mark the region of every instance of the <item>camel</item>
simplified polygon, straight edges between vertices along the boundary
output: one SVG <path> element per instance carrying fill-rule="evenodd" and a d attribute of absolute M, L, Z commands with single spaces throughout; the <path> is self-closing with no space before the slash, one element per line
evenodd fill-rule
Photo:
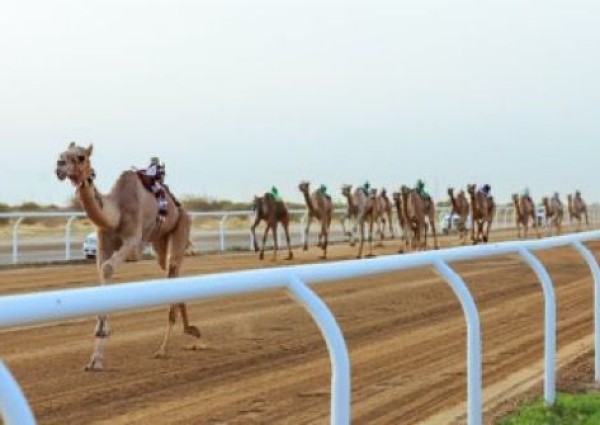
<path fill-rule="evenodd" d="M 468 233 L 467 225 L 468 217 L 470 212 L 470 208 L 469 203 L 466 197 L 464 190 L 461 190 L 455 198 L 454 193 L 454 188 L 448 188 L 448 194 L 450 198 L 452 209 L 450 216 L 450 226 L 453 222 L 452 220 L 454 213 L 459 217 L 459 221 L 457 225 L 459 234 L 459 239 L 463 245 L 466 244 L 466 241 Z"/>
<path fill-rule="evenodd" d="M 299 189 L 302 193 L 308 209 L 307 214 L 307 219 L 304 231 L 304 240 L 303 251 L 308 250 L 308 240 L 310 225 L 313 218 L 315 218 L 321 223 L 321 230 L 318 236 L 318 241 L 317 246 L 321 247 L 323 251 L 322 259 L 326 259 L 328 242 L 328 235 L 331 223 L 333 206 L 331 199 L 322 192 L 318 190 L 309 195 L 309 182 L 304 181 L 299 184 Z"/>
<path fill-rule="evenodd" d="M 269 230 L 272 229 L 274 251 L 273 252 L 273 260 L 277 259 L 278 244 L 277 233 L 277 227 L 278 223 L 282 224 L 285 234 L 288 251 L 288 255 L 287 260 L 293 260 L 293 255 L 290 244 L 289 227 L 289 219 L 288 210 L 284 202 L 276 199 L 271 193 L 265 193 L 262 197 L 254 196 L 253 207 L 255 214 L 255 219 L 251 229 L 255 251 L 258 252 L 259 250 L 255 232 L 257 225 L 264 220 L 266 224 L 259 256 L 260 261 L 264 259 L 264 253 L 265 245 Z"/>
<path fill-rule="evenodd" d="M 480 190 L 476 190 L 476 184 L 470 184 L 466 187 L 471 199 L 471 213 L 472 227 L 471 238 L 473 243 L 476 244 L 481 241 L 487 243 L 489 240 L 489 234 L 493 220 L 495 208 L 493 197 L 489 196 L 484 192 Z M 475 226 L 477 226 L 477 235 L 475 235 Z"/>
<path fill-rule="evenodd" d="M 529 219 L 531 218 L 534 227 L 538 238 L 541 237 L 539 229 L 535 205 L 530 196 L 520 196 L 517 194 L 513 194 L 512 197 L 515 208 L 515 215 L 517 231 L 517 237 L 521 239 L 521 225 L 525 231 L 523 236 L 526 240 L 528 236 Z"/>
<path fill-rule="evenodd" d="M 394 234 L 392 208 L 392 203 L 388 197 L 386 189 L 382 188 L 379 194 L 376 198 L 379 204 L 379 225 L 381 237 L 383 240 L 385 236 L 384 233 L 387 222 L 391 237 L 389 238 L 394 239 L 395 235 Z"/>
<path fill-rule="evenodd" d="M 365 240 L 365 222 L 369 224 L 368 234 L 369 250 L 368 257 L 373 257 L 373 228 L 379 216 L 379 204 L 376 199 L 376 189 L 368 192 L 362 187 L 357 187 L 354 191 L 353 196 L 354 202 L 357 208 L 357 215 L 354 229 L 358 225 L 360 232 L 359 250 L 356 258 L 358 259 L 362 258 L 364 242 Z"/>
<path fill-rule="evenodd" d="M 425 217 L 423 201 L 416 191 L 410 189 L 406 186 L 402 184 L 400 193 L 402 201 L 402 213 L 406 228 L 406 243 L 410 245 L 413 250 L 420 249 L 424 249 L 426 246 L 426 235 L 427 231 Z M 421 240 L 421 236 L 423 233 L 423 243 Z"/>
<path fill-rule="evenodd" d="M 355 246 L 355 237 L 357 228 L 358 218 L 358 205 L 357 205 L 352 192 L 352 185 L 346 184 L 342 186 L 342 195 L 346 198 L 347 202 L 347 209 L 342 219 L 342 226 L 344 235 L 349 236 L 350 240 L 350 246 Z M 350 221 L 350 231 L 347 231 L 345 225 L 346 221 Z"/>
<path fill-rule="evenodd" d="M 557 197 L 553 197 L 550 199 L 547 197 L 543 197 L 542 202 L 544 206 L 545 210 L 546 221 L 549 227 L 548 231 L 551 235 L 552 230 L 552 226 L 556 227 L 556 234 L 560 236 L 562 229 L 562 222 L 564 214 L 563 206 Z"/>
<path fill-rule="evenodd" d="M 581 224 L 582 216 L 585 216 L 586 225 L 589 229 L 589 223 L 586 203 L 581 196 L 581 192 L 576 191 L 574 198 L 570 193 L 568 196 L 568 210 L 569 214 L 570 222 L 572 222 L 574 217 L 577 222 L 577 226 L 576 230 L 577 232 L 581 231 Z"/>
<path fill-rule="evenodd" d="M 76 188 L 76 194 L 89 218 L 96 227 L 98 239 L 97 265 L 101 284 L 106 284 L 112 277 L 116 268 L 130 253 L 146 243 L 152 243 L 160 269 L 165 270 L 168 278 L 173 278 L 179 275 L 186 248 L 188 243 L 191 224 L 191 218 L 184 209 L 176 204 L 172 195 L 167 190 L 168 210 L 163 222 L 158 219 L 158 208 L 155 196 L 145 188 L 136 172 L 132 170 L 122 172 L 108 195 L 99 194 L 91 177 L 91 165 L 90 160 L 93 150 L 92 144 L 85 148 L 72 142 L 66 151 L 61 153 L 57 162 L 56 177 L 62 181 L 68 178 Z M 179 311 L 182 317 L 184 333 L 198 340 L 201 336 L 199 329 L 189 323 L 186 305 L 182 303 L 170 305 L 168 316 L 168 325 L 161 345 L 155 354 L 156 357 L 165 357 L 170 335 Z M 104 347 L 110 334 L 107 315 L 100 315 L 97 319 L 94 350 L 85 370 L 103 370 Z"/>

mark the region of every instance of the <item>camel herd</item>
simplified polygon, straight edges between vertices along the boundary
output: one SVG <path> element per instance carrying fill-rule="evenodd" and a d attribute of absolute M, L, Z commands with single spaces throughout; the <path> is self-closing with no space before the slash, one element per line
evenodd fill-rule
<path fill-rule="evenodd" d="M 71 143 L 58 157 L 55 174 L 59 180 L 69 180 L 76 189 L 76 194 L 87 215 L 96 227 L 98 238 L 97 267 L 101 284 L 107 283 L 112 277 L 116 268 L 132 251 L 150 243 L 153 247 L 159 265 L 169 279 L 178 276 L 190 238 L 191 220 L 189 215 L 167 189 L 168 209 L 166 216 L 159 220 L 159 212 L 156 197 L 144 185 L 135 171 L 126 171 L 121 174 L 108 194 L 101 194 L 94 185 L 94 171 L 91 164 L 92 146 L 84 147 Z M 433 236 L 433 248 L 438 249 L 434 200 L 421 190 L 404 186 L 392 194 L 392 202 L 384 189 L 378 191 L 366 185 L 354 188 L 345 184 L 340 191 L 347 202 L 347 209 L 341 224 L 352 246 L 359 240 L 357 258 L 362 258 L 365 239 L 368 243 L 368 256 L 373 256 L 373 232 L 378 232 L 380 245 L 388 228 L 390 237 L 394 238 L 393 214 L 394 207 L 402 233 L 400 251 L 426 249 L 428 232 Z M 473 243 L 488 242 L 496 205 L 488 190 L 479 190 L 472 184 L 467 186 L 468 199 L 463 189 L 455 196 L 453 188 L 448 190 L 453 215 L 457 215 L 460 242 L 466 243 L 468 230 L 467 222 L 471 221 L 471 239 Z M 288 208 L 273 192 L 254 199 L 255 220 L 251 227 L 255 250 L 260 251 L 259 258 L 263 259 L 268 232 L 272 231 L 274 246 L 273 256 L 277 258 L 277 227 L 281 222 L 286 236 L 289 261 L 293 258 L 290 242 Z M 326 258 L 333 210 L 333 203 L 324 186 L 311 192 L 310 183 L 305 180 L 298 185 L 307 207 L 303 249 L 308 250 L 308 235 L 313 218 L 319 223 L 318 245 L 322 250 L 322 258 Z M 170 305 L 165 336 L 154 356 L 165 358 L 171 333 L 179 315 L 182 319 L 183 332 L 194 340 L 193 349 L 204 345 L 197 341 L 201 336 L 199 329 L 190 324 L 185 303 Z M 99 315 L 95 329 L 95 346 L 85 370 L 99 370 L 103 369 L 104 347 L 110 334 L 107 315 Z M 534 203 L 531 198 L 514 196 L 519 238 L 522 226 L 526 238 L 530 219 L 539 237 Z M 577 191 L 575 196 L 568 195 L 568 212 L 571 219 L 576 219 L 578 232 L 584 219 L 588 225 L 587 206 Z M 543 201 L 547 219 L 560 233 L 563 216 L 562 204 L 556 195 Z M 262 220 L 267 223 L 260 248 L 255 235 L 255 229 Z M 346 230 L 346 222 L 352 223 Z"/>
<path fill-rule="evenodd" d="M 348 238 L 351 247 L 358 242 L 357 258 L 363 258 L 364 242 L 368 243 L 368 256 L 373 256 L 373 239 L 377 234 L 379 246 L 383 243 L 388 228 L 390 238 L 394 239 L 393 213 L 395 208 L 396 216 L 402 232 L 399 252 L 426 249 L 428 232 L 433 238 L 433 249 L 439 249 L 436 228 L 435 202 L 430 196 L 422 197 L 416 189 L 403 185 L 398 192 L 394 192 L 390 201 L 385 189 L 366 188 L 362 186 L 354 188 L 346 183 L 340 189 L 347 206 L 341 220 L 342 231 Z M 470 226 L 472 244 L 487 243 L 495 214 L 496 205 L 493 197 L 470 183 L 465 189 L 455 194 L 454 188 L 449 188 L 448 193 L 452 215 L 458 217 L 457 226 L 460 244 L 466 245 Z M 314 218 L 320 223 L 317 246 L 323 250 L 321 258 L 326 258 L 333 207 L 330 197 L 318 190 L 310 192 L 310 182 L 304 181 L 298 184 L 307 208 L 307 218 L 304 229 L 304 250 L 308 250 L 308 237 L 311 223 Z M 261 220 L 267 222 L 261 248 L 254 237 L 254 248 L 264 259 L 264 248 L 269 230 L 273 232 L 273 258 L 277 259 L 278 243 L 276 228 L 278 223 L 282 223 L 286 236 L 289 260 L 293 258 L 289 237 L 289 219 L 286 204 L 280 200 L 276 202 L 277 208 L 265 207 L 271 194 L 267 193 L 261 197 L 254 197 L 255 220 L 251 228 L 252 235 Z M 541 237 L 535 203 L 527 193 L 512 195 L 515 211 L 515 218 L 518 238 L 527 238 L 529 226 L 533 226 L 537 236 Z M 556 193 L 553 197 L 543 197 L 542 202 L 545 212 L 545 220 L 550 229 L 556 229 L 556 235 L 562 233 L 563 206 Z M 568 195 L 568 210 L 570 218 L 577 222 L 577 231 L 580 231 L 582 219 L 588 224 L 586 204 L 578 190 L 574 196 Z"/>

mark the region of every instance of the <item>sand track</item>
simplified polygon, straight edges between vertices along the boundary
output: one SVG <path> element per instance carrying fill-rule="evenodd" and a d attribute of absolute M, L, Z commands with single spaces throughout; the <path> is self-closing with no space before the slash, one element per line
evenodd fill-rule
<path fill-rule="evenodd" d="M 189 341 L 177 328 L 169 358 L 160 361 L 151 357 L 160 342 L 166 321 L 166 309 L 155 309 L 112 315 L 110 321 L 114 332 L 107 349 L 106 372 L 85 374 L 82 370 L 92 349 L 93 317 L 27 328 L 0 331 L 0 354 L 25 390 L 40 424 L 103 424 L 327 424 L 329 419 L 329 392 L 330 366 L 325 344 L 314 322 L 282 290 L 196 302 L 190 305 L 191 320 L 202 329 L 209 349 L 191 352 L 183 349 Z M 313 287 L 330 306 L 344 332 L 352 360 L 353 424 L 460 423 L 464 421 L 465 382 L 465 328 L 462 310 L 450 290 L 431 269 L 419 269 Z M 483 334 L 485 419 L 489 424 L 501 405 L 533 387 L 541 393 L 543 342 L 543 301 L 540 286 L 533 273 L 515 257 L 507 256 L 454 265 L 466 279 L 480 309 Z M 540 253 L 540 258 L 548 266 L 555 283 L 557 303 L 559 361 L 568 365 L 569 360 L 589 354 L 592 329 L 592 279 L 586 266 L 576 253 L 566 248 Z M 94 264 L 8 269 L 0 270 L 0 295 L 58 288 L 88 286 L 97 282 Z M 268 261 L 260 264 L 252 254 L 190 257 L 186 261 L 183 274 L 199 274 L 273 265 Z M 117 272 L 117 281 L 142 280 L 159 276 L 159 268 L 151 261 L 123 265 Z M 350 259 L 356 250 L 336 245 L 331 251 L 331 259 Z M 315 261 L 316 249 L 305 253 L 297 251 L 295 263 Z M 379 254 L 394 252 L 396 244 L 389 243 Z M 600 252 L 600 242 L 589 246 Z M 570 373 L 567 365 L 560 373 Z"/>

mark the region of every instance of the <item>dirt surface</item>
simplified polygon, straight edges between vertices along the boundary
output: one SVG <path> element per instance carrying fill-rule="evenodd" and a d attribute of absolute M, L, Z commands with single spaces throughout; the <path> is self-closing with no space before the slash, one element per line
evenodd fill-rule
<path fill-rule="evenodd" d="M 329 424 L 330 366 L 325 344 L 318 329 L 305 311 L 281 291 L 200 301 L 190 304 L 191 321 L 202 329 L 208 349 L 192 351 L 184 349 L 191 341 L 177 329 L 168 359 L 155 359 L 151 356 L 161 340 L 167 319 L 166 308 L 111 315 L 110 323 L 114 333 L 107 346 L 104 372 L 87 373 L 82 370 L 92 350 L 94 317 L 26 328 L 0 330 L 0 355 L 22 385 L 40 424 Z M 416 270 L 313 286 L 333 311 L 345 335 L 352 361 L 352 424 L 464 423 L 466 391 L 465 346 L 466 331 L 462 310 L 448 287 L 431 269 Z M 543 301 L 540 285 L 533 273 L 515 257 L 505 256 L 453 265 L 465 278 L 482 314 L 485 417 L 486 424 L 528 397 L 542 393 Z M 557 303 L 559 382 L 576 387 L 579 378 L 589 381 L 592 325 L 592 279 L 586 265 L 574 251 L 566 248 L 539 253 L 554 279 Z M 98 281 L 94 264 L 0 269 L 0 295 L 93 285 Z M 252 253 L 187 257 L 184 267 L 185 276 L 274 265 L 269 261 L 260 263 Z M 116 273 L 117 282 L 148 279 L 160 275 L 158 266 L 151 261 L 124 264 Z M 337 245 L 330 250 L 330 260 L 352 259 L 357 250 Z M 295 264 L 314 262 L 319 252 L 315 249 L 306 252 L 296 251 Z M 375 251 L 380 255 L 395 253 L 397 242 L 390 242 Z M 600 253 L 600 242 L 588 245 Z M 444 244 L 455 243 L 455 238 L 445 238 Z"/>

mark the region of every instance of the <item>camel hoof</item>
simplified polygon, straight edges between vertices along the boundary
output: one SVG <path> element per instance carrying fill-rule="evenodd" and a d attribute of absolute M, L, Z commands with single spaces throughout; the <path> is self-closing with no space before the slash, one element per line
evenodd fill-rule
<path fill-rule="evenodd" d="M 167 357 L 166 351 L 165 350 L 161 348 L 155 352 L 153 357 L 156 359 L 163 359 Z"/>
<path fill-rule="evenodd" d="M 114 272 L 114 268 L 111 264 L 107 263 L 106 263 L 102 265 L 102 273 L 103 277 L 107 280 L 111 278 L 113 276 Z"/>
<path fill-rule="evenodd" d="M 264 258 L 264 252 L 261 252 L 259 255 L 259 260 L 263 260 Z"/>
<path fill-rule="evenodd" d="M 92 372 L 97 371 L 101 371 L 103 370 L 103 366 L 101 362 L 99 361 L 94 361 L 92 360 L 84 367 L 84 371 L 88 372 L 90 371 Z"/>
<path fill-rule="evenodd" d="M 199 339 L 201 337 L 201 333 L 197 327 L 195 326 L 189 325 L 191 326 L 187 326 L 184 330 L 184 333 L 191 336 L 195 337 Z"/>
<path fill-rule="evenodd" d="M 375 256 L 375 255 L 371 253 L 372 254 L 368 254 L 367 253 L 366 258 L 374 258 Z"/>
<path fill-rule="evenodd" d="M 186 346 L 185 349 L 186 350 L 191 351 L 195 351 L 206 350 L 210 347 L 207 344 L 198 342 L 198 343 L 191 344 Z"/>

